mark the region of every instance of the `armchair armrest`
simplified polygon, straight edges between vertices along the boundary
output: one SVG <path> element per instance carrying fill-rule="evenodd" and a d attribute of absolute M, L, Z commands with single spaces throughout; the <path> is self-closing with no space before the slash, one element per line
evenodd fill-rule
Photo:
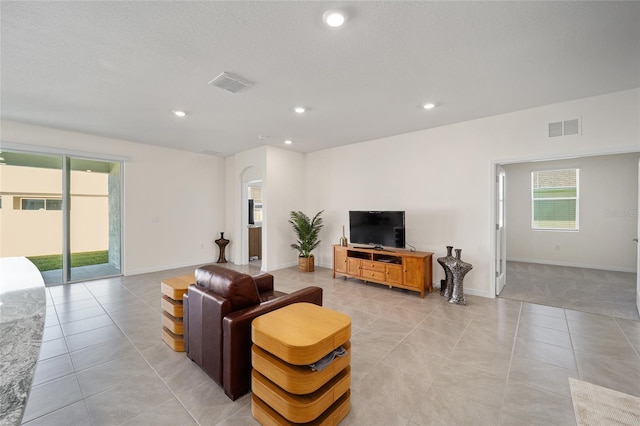
<path fill-rule="evenodd" d="M 307 302 L 322 306 L 322 288 L 311 286 L 255 306 L 232 312 L 223 319 L 223 387 L 227 395 L 234 400 L 250 391 L 251 375 L 251 323 L 256 317 L 294 303 Z"/>
<path fill-rule="evenodd" d="M 211 291 L 192 284 L 183 298 L 184 315 L 183 320 L 186 355 L 195 362 L 216 382 L 222 385 L 222 369 L 223 361 L 221 348 L 223 339 L 222 326 L 222 319 L 232 311 L 231 302 L 227 299 L 223 298 Z"/>
<path fill-rule="evenodd" d="M 259 293 L 262 293 L 274 290 L 274 279 L 273 275 L 266 273 L 261 273 L 252 277 L 255 282 Z"/>

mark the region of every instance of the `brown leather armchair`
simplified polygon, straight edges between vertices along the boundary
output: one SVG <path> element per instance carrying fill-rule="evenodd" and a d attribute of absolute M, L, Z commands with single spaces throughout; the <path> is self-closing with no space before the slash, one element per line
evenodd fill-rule
<path fill-rule="evenodd" d="M 189 287 L 183 299 L 184 317 L 184 336 L 186 355 L 195 362 L 217 383 L 223 388 L 227 396 L 233 400 L 247 393 L 251 387 L 251 321 L 261 315 L 293 303 L 306 302 L 322 305 L 322 288 L 313 286 L 288 294 L 274 290 L 273 276 L 266 273 L 253 276 L 214 265 L 207 265 L 197 269 L 195 273 L 196 282 Z"/>

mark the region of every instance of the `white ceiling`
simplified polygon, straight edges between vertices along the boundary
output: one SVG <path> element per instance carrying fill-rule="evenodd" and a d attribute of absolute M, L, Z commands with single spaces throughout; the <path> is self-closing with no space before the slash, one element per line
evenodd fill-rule
<path fill-rule="evenodd" d="M 96 1 L 64 2 L 1 1 L 1 118 L 196 152 L 216 152 L 224 156 L 267 144 L 304 153 L 558 102 L 640 87 L 640 2 L 282 2 Z M 254 82 L 253 87 L 234 95 L 207 83 L 224 70 Z M 340 6 L 350 14 L 346 25 L 338 29 L 326 28 L 321 19 L 324 10 Z M 171 114 L 176 108 L 189 112 L 183 120 Z M 291 110 L 301 104 L 310 110 L 301 116 Z M 429 112 L 420 106 L 430 100 L 438 106 Z M 288 147 L 281 142 L 288 138 L 295 142 Z"/>

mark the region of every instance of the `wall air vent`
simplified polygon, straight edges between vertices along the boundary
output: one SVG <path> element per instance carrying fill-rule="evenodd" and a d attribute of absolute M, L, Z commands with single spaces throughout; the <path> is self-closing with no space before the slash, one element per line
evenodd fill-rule
<path fill-rule="evenodd" d="M 208 84 L 215 86 L 233 93 L 237 93 L 253 85 L 253 83 L 231 74 L 226 72 L 223 72 L 212 80 Z"/>
<path fill-rule="evenodd" d="M 199 152 L 202 154 L 216 156 L 222 155 L 221 154 L 221 152 L 206 149 Z"/>
<path fill-rule="evenodd" d="M 581 121 L 578 117 L 578 119 L 574 119 L 556 122 L 548 123 L 548 138 L 574 135 L 581 135 Z"/>
<path fill-rule="evenodd" d="M 548 137 L 556 137 L 563 136 L 563 123 L 561 122 L 556 122 L 552 123 L 549 123 L 548 128 Z"/>
<path fill-rule="evenodd" d="M 576 135 L 580 134 L 580 123 L 579 119 L 571 119 L 573 120 L 568 120 L 563 122 L 564 131 L 564 135 Z"/>

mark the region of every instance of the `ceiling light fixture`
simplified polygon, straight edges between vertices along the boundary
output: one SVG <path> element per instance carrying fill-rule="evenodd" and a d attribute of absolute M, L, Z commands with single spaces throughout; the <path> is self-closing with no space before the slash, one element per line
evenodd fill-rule
<path fill-rule="evenodd" d="M 323 15 L 323 20 L 325 24 L 333 28 L 337 28 L 342 26 L 346 22 L 347 16 L 345 12 L 338 10 L 327 10 Z"/>
<path fill-rule="evenodd" d="M 305 112 L 307 110 L 303 107 L 300 106 L 296 107 L 295 106 L 294 110 L 296 113 L 301 114 Z"/>
<path fill-rule="evenodd" d="M 187 115 L 186 112 L 179 110 L 174 110 L 173 113 L 176 116 L 181 118 L 186 116 Z"/>
<path fill-rule="evenodd" d="M 293 141 L 288 139 L 283 142 L 288 145 L 289 145 L 293 143 Z"/>
<path fill-rule="evenodd" d="M 423 108 L 429 110 L 434 108 L 435 106 L 435 104 L 431 103 L 427 103 L 423 105 Z"/>

